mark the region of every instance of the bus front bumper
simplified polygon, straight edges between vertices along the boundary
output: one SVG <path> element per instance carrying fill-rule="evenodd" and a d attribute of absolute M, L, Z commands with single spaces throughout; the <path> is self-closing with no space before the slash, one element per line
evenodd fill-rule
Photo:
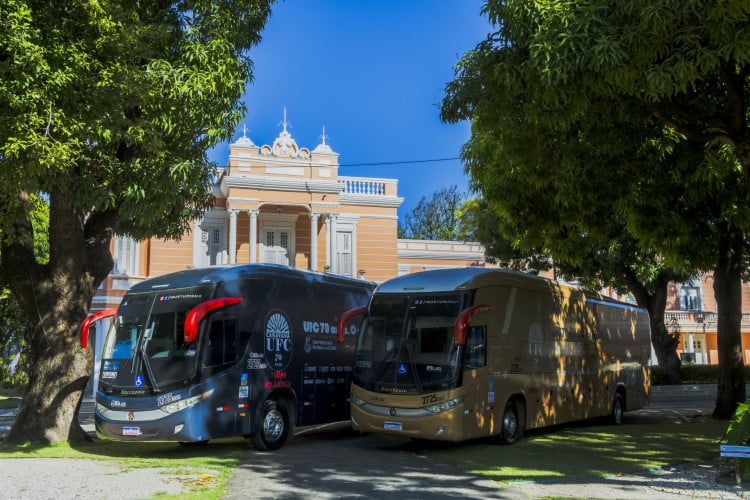
<path fill-rule="evenodd" d="M 461 441 L 461 423 L 463 419 L 463 410 L 462 405 L 436 414 L 428 411 L 423 408 L 400 408 L 374 405 L 370 404 L 357 404 L 353 402 L 351 406 L 351 421 L 353 429 L 362 432 L 395 435 L 412 438 L 447 441 Z"/>
<path fill-rule="evenodd" d="M 108 440 L 131 441 L 161 441 L 194 442 L 203 441 L 210 439 L 203 420 L 196 417 L 195 408 L 190 411 L 183 411 L 172 414 L 166 414 L 158 410 L 151 410 L 146 412 L 118 412 L 114 415 L 103 416 L 98 410 L 95 415 L 95 430 L 98 438 Z"/>

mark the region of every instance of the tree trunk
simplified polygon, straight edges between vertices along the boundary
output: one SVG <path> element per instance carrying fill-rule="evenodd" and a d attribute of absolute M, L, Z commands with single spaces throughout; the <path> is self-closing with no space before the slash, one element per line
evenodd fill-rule
<path fill-rule="evenodd" d="M 651 329 L 651 341 L 658 364 L 663 369 L 666 384 L 671 385 L 681 384 L 681 362 L 676 351 L 678 343 L 678 338 L 668 331 L 664 321 L 666 308 L 668 277 L 662 274 L 653 279 L 653 293 L 649 293 L 648 288 L 638 280 L 634 272 L 629 269 L 623 269 L 621 273 L 622 280 L 626 283 L 635 297 L 638 304 L 648 310 Z"/>
<path fill-rule="evenodd" d="M 14 423 L 6 440 L 14 443 L 39 442 L 48 444 L 62 442 L 78 443 L 90 439 L 78 422 L 77 415 L 90 372 L 92 356 L 90 351 L 85 351 L 79 346 L 75 325 L 66 337 L 66 342 L 55 342 L 48 337 L 59 332 L 44 332 L 38 327 L 32 340 L 32 351 L 36 353 L 29 374 L 30 380 Z"/>
<path fill-rule="evenodd" d="M 732 417 L 738 404 L 746 400 L 745 379 L 741 340 L 741 320 L 742 316 L 741 299 L 741 288 L 742 284 L 741 273 L 743 239 L 740 231 L 721 223 L 720 249 L 720 254 L 714 273 L 714 291 L 718 312 L 718 345 L 719 369 L 717 399 L 713 415 L 716 419 L 728 419 Z"/>
<path fill-rule="evenodd" d="M 669 332 L 664 322 L 664 316 L 662 311 L 661 318 L 650 317 L 652 337 L 652 344 L 657 358 L 658 364 L 664 371 L 665 381 L 666 385 L 678 385 L 682 383 L 681 374 L 681 362 L 677 354 L 676 349 L 678 342 L 674 335 Z"/>
<path fill-rule="evenodd" d="M 89 438 L 77 422 L 77 414 L 92 366 L 93 353 L 81 349 L 78 333 L 96 289 L 112 268 L 112 259 L 109 249 L 115 219 L 114 214 L 108 212 L 84 214 L 72 207 L 64 195 L 53 191 L 50 195 L 50 220 L 49 224 L 50 256 L 49 263 L 45 265 L 36 262 L 31 244 L 33 233 L 29 219 L 18 218 L 14 225 L 14 237 L 5 239 L 1 248 L 3 272 L 16 298 L 34 324 L 34 333 L 30 345 L 30 381 L 8 438 L 11 443 L 33 442 L 37 443 L 80 442 Z"/>

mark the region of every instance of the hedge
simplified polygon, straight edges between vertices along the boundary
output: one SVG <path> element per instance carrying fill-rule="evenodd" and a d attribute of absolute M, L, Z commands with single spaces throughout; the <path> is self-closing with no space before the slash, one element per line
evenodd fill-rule
<path fill-rule="evenodd" d="M 716 384 L 718 381 L 718 365 L 688 364 L 684 362 L 681 366 L 681 379 L 683 384 Z M 665 379 L 664 370 L 659 366 L 652 366 L 651 371 L 651 381 L 652 385 L 665 385 Z M 745 366 L 745 379 L 750 382 L 750 366 Z"/>

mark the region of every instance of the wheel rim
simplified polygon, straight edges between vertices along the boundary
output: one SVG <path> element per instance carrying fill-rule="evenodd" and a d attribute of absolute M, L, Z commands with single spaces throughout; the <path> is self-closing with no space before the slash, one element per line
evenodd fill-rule
<path fill-rule="evenodd" d="M 622 402 L 620 398 L 619 397 L 615 399 L 614 408 L 613 412 L 614 416 L 615 423 L 621 423 L 623 418 L 623 411 Z"/>
<path fill-rule="evenodd" d="M 515 438 L 517 432 L 518 426 L 518 419 L 516 414 L 512 409 L 508 409 L 505 413 L 503 417 L 503 435 L 506 440 L 511 440 Z"/>
<path fill-rule="evenodd" d="M 269 441 L 274 441 L 279 439 L 283 434 L 285 425 L 283 416 L 280 411 L 275 409 L 268 412 L 264 418 L 263 429 L 264 434 Z"/>

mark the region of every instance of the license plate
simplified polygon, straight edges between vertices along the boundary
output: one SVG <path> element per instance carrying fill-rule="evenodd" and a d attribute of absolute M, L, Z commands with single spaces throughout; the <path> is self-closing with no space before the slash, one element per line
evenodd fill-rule
<path fill-rule="evenodd" d="M 403 430 L 403 426 L 402 423 L 398 422 L 384 422 L 384 430 L 401 431 Z"/>
<path fill-rule="evenodd" d="M 141 432 L 140 427 L 123 427 L 122 430 L 122 434 L 125 436 L 137 436 L 141 435 Z"/>

